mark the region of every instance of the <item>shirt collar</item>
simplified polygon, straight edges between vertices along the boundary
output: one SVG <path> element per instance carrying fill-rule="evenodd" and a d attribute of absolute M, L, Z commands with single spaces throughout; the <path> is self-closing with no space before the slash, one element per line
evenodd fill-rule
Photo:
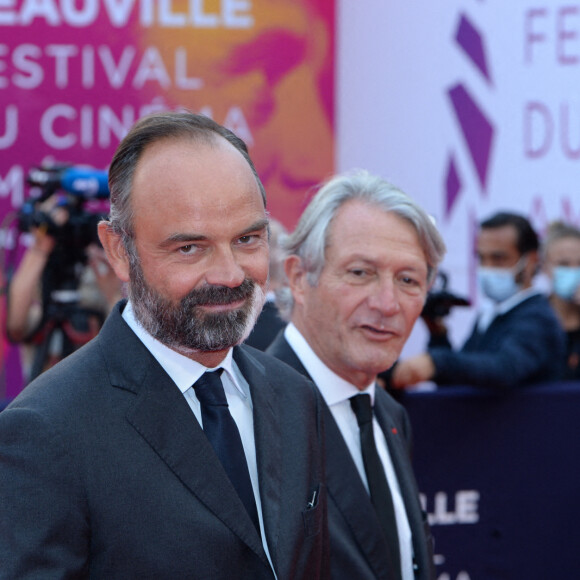
<path fill-rule="evenodd" d="M 289 323 L 286 327 L 284 334 L 286 339 L 297 355 L 321 393 L 327 405 L 331 406 L 343 402 L 355 395 L 364 393 L 370 395 L 372 404 L 374 405 L 375 391 L 375 383 L 374 381 L 362 391 L 355 386 L 339 376 L 326 366 L 316 354 L 303 336 L 293 323 Z"/>
<path fill-rule="evenodd" d="M 122 313 L 122 317 L 129 326 L 175 383 L 182 393 L 191 387 L 202 375 L 207 370 L 213 370 L 171 349 L 156 339 L 137 321 L 130 301 L 129 300 Z M 225 358 L 216 368 L 223 368 L 236 388 L 244 398 L 247 396 L 240 384 L 234 370 L 233 351 L 231 347 Z"/>
<path fill-rule="evenodd" d="M 485 331 L 496 317 L 505 314 L 527 299 L 542 292 L 535 287 L 531 287 L 518 292 L 502 302 L 495 303 L 491 301 L 486 301 L 480 309 L 478 319 L 477 325 L 479 332 L 485 332 Z"/>
<path fill-rule="evenodd" d="M 533 287 L 531 287 L 520 291 L 511 297 L 497 304 L 495 310 L 497 315 L 505 314 L 506 313 L 525 300 L 532 296 L 540 293 L 540 291 Z"/>

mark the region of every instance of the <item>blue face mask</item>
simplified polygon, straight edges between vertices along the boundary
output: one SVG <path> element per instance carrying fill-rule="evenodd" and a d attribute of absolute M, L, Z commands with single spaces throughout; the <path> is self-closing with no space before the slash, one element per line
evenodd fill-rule
<path fill-rule="evenodd" d="M 479 266 L 477 274 L 479 285 L 484 295 L 496 302 L 501 302 L 513 296 L 522 289 L 522 285 L 516 282 L 516 277 L 523 269 L 523 262 L 521 258 L 513 268 L 496 268 Z"/>
<path fill-rule="evenodd" d="M 556 295 L 567 301 L 571 300 L 580 286 L 580 267 L 572 267 L 558 266 L 553 269 L 553 279 L 552 283 L 553 291 Z"/>

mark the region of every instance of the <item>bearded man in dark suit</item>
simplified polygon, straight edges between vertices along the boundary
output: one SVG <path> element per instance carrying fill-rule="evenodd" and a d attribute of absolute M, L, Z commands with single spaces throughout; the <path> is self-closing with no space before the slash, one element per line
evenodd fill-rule
<path fill-rule="evenodd" d="M 160 113 L 139 120 L 120 145 L 110 166 L 111 218 L 99 225 L 99 236 L 110 263 L 120 279 L 128 284 L 129 301 L 118 303 L 97 338 L 31 383 L 0 416 L 0 578 L 157 579 L 310 579 L 328 577 L 328 547 L 321 400 L 314 386 L 290 368 L 254 349 L 240 345 L 248 335 L 263 304 L 268 272 L 268 226 L 264 190 L 241 139 L 204 116 L 187 113 Z"/>
<path fill-rule="evenodd" d="M 313 380 L 325 399 L 328 503 L 332 578 L 336 580 L 364 579 L 405 580 L 434 578 L 430 532 L 421 507 L 409 456 L 411 433 L 407 412 L 388 393 L 376 385 L 377 374 L 395 363 L 424 305 L 428 288 L 446 248 L 429 216 L 405 194 L 382 179 L 363 171 L 335 177 L 322 187 L 306 209 L 293 233 L 285 241 L 287 257 L 284 265 L 291 289 L 279 305 L 290 323 L 267 350 Z"/>

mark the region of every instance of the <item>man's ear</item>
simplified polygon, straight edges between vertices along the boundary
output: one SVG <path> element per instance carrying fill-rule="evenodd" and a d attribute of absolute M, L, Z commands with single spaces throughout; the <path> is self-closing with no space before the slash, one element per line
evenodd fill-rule
<path fill-rule="evenodd" d="M 101 221 L 98 225 L 98 233 L 99 239 L 103 247 L 110 265 L 119 279 L 123 282 L 129 282 L 129 261 L 126 250 L 122 241 L 121 236 L 114 232 L 108 221 Z"/>
<path fill-rule="evenodd" d="M 533 250 L 528 253 L 528 260 L 529 264 L 527 268 L 528 274 L 528 278 L 531 285 L 532 280 L 536 274 L 540 271 L 540 258 L 538 250 Z"/>
<path fill-rule="evenodd" d="M 295 302 L 299 304 L 303 304 L 303 299 L 305 288 L 305 284 L 309 284 L 306 278 L 306 271 L 304 270 L 301 258 L 295 255 L 289 255 L 284 262 L 284 268 L 293 297 Z"/>

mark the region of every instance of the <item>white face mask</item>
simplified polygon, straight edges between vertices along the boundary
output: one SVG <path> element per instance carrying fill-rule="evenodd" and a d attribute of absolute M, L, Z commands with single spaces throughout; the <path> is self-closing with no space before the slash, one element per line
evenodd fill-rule
<path fill-rule="evenodd" d="M 513 268 L 496 268 L 479 266 L 478 271 L 478 282 L 482 291 L 487 297 L 496 302 L 501 302 L 513 296 L 522 289 L 522 284 L 516 282 L 516 278 L 524 268 L 523 256 Z"/>
<path fill-rule="evenodd" d="M 557 295 L 565 300 L 571 300 L 580 286 L 580 267 L 572 267 L 558 266 L 553 269 L 553 292 Z"/>

